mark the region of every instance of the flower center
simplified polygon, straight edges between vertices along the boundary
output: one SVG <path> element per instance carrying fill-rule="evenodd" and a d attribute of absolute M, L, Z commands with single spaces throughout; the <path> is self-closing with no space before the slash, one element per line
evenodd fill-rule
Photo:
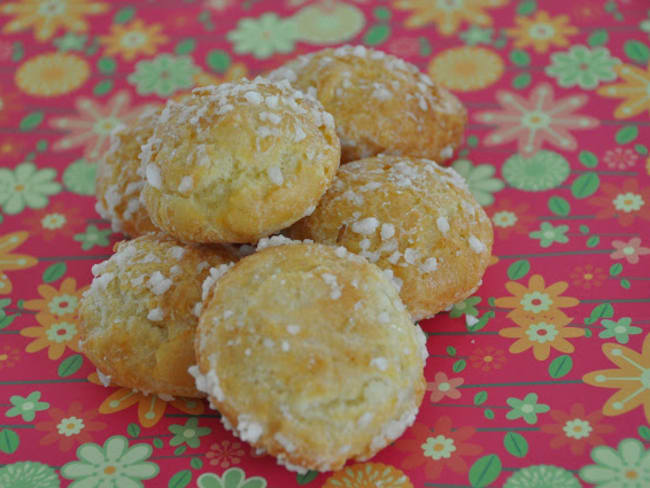
<path fill-rule="evenodd" d="M 14 191 L 17 192 L 22 192 L 25 188 L 23 184 L 18 184 L 14 186 Z"/>
<path fill-rule="evenodd" d="M 487 356 L 484 356 L 483 360 L 488 363 L 492 362 L 494 358 L 490 355 L 485 355 Z"/>
<path fill-rule="evenodd" d="M 542 344 L 553 341 L 558 333 L 556 327 L 552 324 L 548 324 L 544 322 L 541 322 L 537 324 L 531 324 L 526 331 L 527 336 L 530 341 Z"/>
<path fill-rule="evenodd" d="M 463 0 L 438 0 L 437 3 L 438 8 L 442 9 L 443 10 L 452 11 L 461 9 L 463 5 Z"/>
<path fill-rule="evenodd" d="M 126 34 L 121 38 L 121 44 L 124 46 L 129 48 L 138 47 L 146 43 L 148 37 L 144 33 L 140 32 L 130 32 Z"/>
<path fill-rule="evenodd" d="M 545 127 L 549 125 L 551 121 L 551 117 L 547 114 L 543 112 L 539 111 L 533 111 L 525 114 L 522 119 L 522 124 L 527 127 L 533 129 L 537 129 Z"/>
<path fill-rule="evenodd" d="M 65 2 L 60 0 L 50 0 L 41 3 L 38 9 L 38 14 L 42 16 L 50 17 L 59 16 L 65 12 L 66 8 Z"/>
<path fill-rule="evenodd" d="M 524 310 L 535 313 L 539 313 L 548 310 L 553 302 L 548 294 L 537 291 L 533 291 L 533 292 L 525 294 L 520 302 Z"/>
<path fill-rule="evenodd" d="M 425 443 L 421 445 L 424 455 L 433 459 L 434 460 L 438 460 L 444 458 L 448 459 L 455 450 L 456 452 L 456 447 L 453 439 L 441 435 L 437 435 L 439 436 L 427 438 Z"/>
<path fill-rule="evenodd" d="M 529 404 L 526 404 L 521 407 L 522 412 L 527 413 L 532 413 L 534 410 L 533 406 Z"/>
<path fill-rule="evenodd" d="M 626 247 L 622 249 L 623 254 L 627 255 L 631 255 L 635 254 L 635 248 L 634 248 L 630 246 L 626 246 Z"/>
<path fill-rule="evenodd" d="M 622 325 L 619 325 L 614 328 L 614 332 L 618 334 L 622 334 L 622 333 L 626 332 L 626 327 Z"/>
<path fill-rule="evenodd" d="M 593 278 L 593 274 L 591 273 L 585 273 L 583 276 L 584 279 L 587 280 L 591 280 Z"/>
<path fill-rule="evenodd" d="M 42 227 L 48 229 L 52 230 L 60 228 L 64 225 L 66 220 L 64 216 L 58 213 L 48 214 L 48 215 L 44 216 L 41 222 Z"/>
<path fill-rule="evenodd" d="M 0 353 L 0 361 L 4 361 L 7 360 L 8 356 L 6 353 L 2 353 L 1 355 Z"/>
<path fill-rule="evenodd" d="M 3 109 L 5 105 L 3 100 L 4 99 L 0 98 L 0 110 L 2 110 Z"/>
<path fill-rule="evenodd" d="M 532 27 L 529 31 L 530 37 L 537 40 L 543 40 L 550 39 L 555 35 L 555 30 L 553 26 L 549 24 L 543 23 L 539 23 L 532 26 Z"/>
<path fill-rule="evenodd" d="M 499 227 L 512 227 L 518 220 L 516 216 L 513 212 L 506 211 L 502 211 L 496 213 L 493 218 L 494 223 Z"/>
<path fill-rule="evenodd" d="M 104 468 L 104 474 L 109 475 L 113 475 L 117 470 L 115 466 L 109 465 Z"/>
<path fill-rule="evenodd" d="M 444 382 L 438 385 L 438 389 L 443 392 L 449 391 L 451 387 L 451 386 L 448 382 Z"/>
<path fill-rule="evenodd" d="M 25 402 L 24 402 L 21 407 L 22 410 L 33 410 L 35 405 L 34 404 L 33 402 L 29 401 Z"/>
<path fill-rule="evenodd" d="M 615 209 L 627 213 L 640 210 L 645 203 L 641 195 L 629 192 L 617 195 L 613 202 Z"/>
<path fill-rule="evenodd" d="M 629 470 L 625 473 L 625 477 L 629 479 L 637 479 L 638 477 L 638 472 L 635 470 Z"/>
<path fill-rule="evenodd" d="M 94 132 L 100 135 L 107 135 L 111 133 L 117 126 L 121 124 L 118 118 L 112 117 L 107 118 L 101 119 L 97 121 L 93 128 Z"/>
<path fill-rule="evenodd" d="M 187 438 L 190 438 L 195 436 L 195 431 L 192 429 L 188 429 L 183 432 L 183 436 Z"/>
<path fill-rule="evenodd" d="M 575 418 L 566 422 L 563 428 L 566 436 L 570 438 L 577 439 L 585 438 L 589 436 L 593 429 L 589 422 L 585 420 L 579 418 Z"/>

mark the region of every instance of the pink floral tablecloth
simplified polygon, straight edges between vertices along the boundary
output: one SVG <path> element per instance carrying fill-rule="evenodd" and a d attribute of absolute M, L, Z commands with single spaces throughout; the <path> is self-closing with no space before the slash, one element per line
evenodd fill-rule
<path fill-rule="evenodd" d="M 0 480 L 0 487 L 195 487 L 205 488 L 364 487 L 562 487 L 641 488 L 650 486 L 650 54 L 650 3 L 643 0 L 347 0 L 157 0 L 7 0 L 0 2 Z M 113 243 L 121 238 L 94 211 L 94 175 L 112 129 L 136 117 L 144 108 L 197 86 L 264 72 L 301 53 L 343 43 L 364 44 L 408 59 L 461 97 L 470 113 L 465 144 L 452 162 L 491 217 L 495 231 L 494 259 L 477 294 L 422 325 L 428 335 L 427 394 L 415 424 L 398 440 L 367 463 L 353 463 L 339 473 L 290 473 L 230 435 L 203 401 L 178 400 L 168 402 L 123 388 L 102 386 L 91 363 L 78 352 L 76 307 L 91 278 L 90 267 L 110 254 Z"/>

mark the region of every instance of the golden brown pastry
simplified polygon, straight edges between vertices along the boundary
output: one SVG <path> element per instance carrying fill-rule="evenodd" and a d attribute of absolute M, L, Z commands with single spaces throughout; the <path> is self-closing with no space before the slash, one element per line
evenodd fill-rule
<path fill-rule="evenodd" d="M 342 162 L 347 162 L 383 153 L 428 158 L 443 161 L 451 157 L 461 141 L 467 117 L 464 107 L 455 96 L 445 89 L 434 84 L 428 76 L 422 73 L 413 65 L 391 55 L 359 45 L 330 48 L 299 57 L 271 73 L 269 80 L 289 80 L 293 86 L 307 93 L 313 94 L 334 117 L 341 142 Z"/>
<path fill-rule="evenodd" d="M 332 118 L 318 101 L 291 88 L 287 82 L 272 84 L 261 78 L 194 89 L 190 99 L 182 103 L 169 101 L 157 122 L 153 135 L 143 147 L 140 155 L 146 178 L 142 198 L 154 224 L 168 233 L 184 241 L 201 242 L 254 242 L 287 226 L 312 211 L 334 176 L 340 160 L 340 149 Z"/>
<path fill-rule="evenodd" d="M 242 439 L 268 452 L 289 469 L 301 471 L 309 469 L 323 471 L 339 469 L 347 459 L 367 459 L 400 435 L 414 420 L 424 392 L 423 366 L 427 355 L 424 333 L 411 320 L 392 282 L 375 266 L 341 248 L 305 243 L 291 243 L 266 248 L 242 259 L 231 268 L 224 267 L 210 279 L 204 288 L 208 291 L 195 342 L 198 366 L 191 368 L 199 389 L 208 394 L 211 404 L 221 412 L 223 423 Z M 261 241 L 261 247 L 283 243 L 287 238 L 275 237 Z"/>
<path fill-rule="evenodd" d="M 212 267 L 233 261 L 233 257 L 221 247 L 188 246 L 161 234 L 148 234 L 130 241 L 124 241 L 116 244 L 116 253 L 108 260 L 93 266 L 94 280 L 84 296 L 80 307 L 81 329 L 80 348 L 103 374 L 110 376 L 112 383 L 146 392 L 164 395 L 193 397 L 202 396 L 196 389 L 192 378 L 187 371 L 188 367 L 196 362 L 193 349 L 193 341 L 201 306 L 202 283 Z"/>
<path fill-rule="evenodd" d="M 320 243 L 345 246 L 349 251 L 362 255 L 383 269 L 391 271 L 401 287 L 401 296 L 415 321 L 432 316 L 469 296 L 479 285 L 489 260 L 493 239 L 492 227 L 489 219 L 469 191 L 464 180 L 452 168 L 442 168 L 432 161 L 394 156 L 380 156 L 354 162 L 341 167 L 333 183 L 312 215 L 296 223 L 287 233 L 297 239 L 308 238 Z"/>

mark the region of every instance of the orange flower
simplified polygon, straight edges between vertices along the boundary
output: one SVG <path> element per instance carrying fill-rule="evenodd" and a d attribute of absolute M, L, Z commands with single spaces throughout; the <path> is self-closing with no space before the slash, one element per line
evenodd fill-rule
<path fill-rule="evenodd" d="M 24 231 L 19 231 L 0 237 L 0 295 L 7 294 L 11 292 L 13 288 L 12 284 L 7 275 L 2 271 L 9 270 L 18 270 L 28 268 L 34 266 L 38 263 L 37 259 L 31 256 L 18 254 L 10 254 L 10 252 L 17 248 L 28 238 L 29 234 Z"/>
<path fill-rule="evenodd" d="M 517 327 L 504 328 L 499 331 L 499 336 L 519 339 L 509 346 L 509 352 L 516 354 L 532 348 L 535 359 L 542 361 L 548 358 L 552 348 L 565 353 L 570 353 L 575 350 L 574 346 L 565 339 L 570 338 L 576 338 L 584 335 L 584 329 L 575 327 L 566 327 L 572 320 L 562 312 L 558 310 L 552 319 L 544 317 L 533 318 L 528 322 L 520 322 Z"/>
<path fill-rule="evenodd" d="M 327 479 L 322 488 L 333 488 L 337 487 L 358 488 L 372 488 L 382 486 L 393 488 L 413 488 L 412 484 L 404 472 L 392 466 L 379 463 L 363 463 L 348 466 L 337 472 Z"/>
<path fill-rule="evenodd" d="M 193 415 L 199 415 L 203 413 L 205 408 L 205 404 L 202 400 L 193 398 L 176 398 L 168 402 L 162 399 L 157 394 L 145 395 L 144 393 L 128 388 L 120 387 L 109 395 L 102 403 L 99 407 L 98 411 L 103 414 L 110 414 L 124 410 L 138 403 L 138 418 L 141 425 L 146 428 L 156 425 L 162 418 L 167 408 L 168 404 L 185 413 Z M 106 386 L 99 378 L 97 373 L 93 373 L 88 376 L 88 380 L 97 385 Z"/>
<path fill-rule="evenodd" d="M 619 368 L 617 369 L 598 370 L 585 374 L 582 380 L 587 384 L 598 387 L 619 389 L 607 401 L 601 410 L 605 416 L 615 416 L 623 414 L 643 405 L 646 421 L 650 423 L 650 333 L 644 339 L 641 353 L 615 343 L 609 343 L 603 344 L 602 349 L 606 357 Z"/>
<path fill-rule="evenodd" d="M 633 117 L 640 114 L 646 110 L 650 113 L 650 63 L 648 63 L 645 71 L 641 68 L 628 64 L 618 64 L 613 67 L 618 76 L 626 82 L 607 85 L 598 89 L 597 93 L 601 96 L 613 98 L 620 98 L 625 100 L 614 110 L 614 117 L 618 119 Z"/>
<path fill-rule="evenodd" d="M 506 282 L 506 288 L 513 296 L 498 298 L 495 303 L 498 307 L 513 309 L 507 316 L 517 323 L 527 323 L 531 320 L 542 318 L 548 320 L 553 321 L 558 312 L 562 318 L 564 314 L 557 309 L 573 307 L 579 304 L 579 300 L 573 297 L 560 296 L 568 287 L 568 282 L 559 281 L 546 288 L 544 277 L 536 274 L 529 279 L 528 288 L 515 281 Z"/>
<path fill-rule="evenodd" d="M 78 351 L 78 326 L 76 320 L 68 318 L 60 318 L 46 312 L 37 314 L 36 319 L 42 326 L 29 327 L 25 328 L 20 331 L 21 335 L 26 337 L 35 338 L 35 340 L 28 344 L 24 351 L 31 353 L 37 352 L 48 347 L 48 358 L 52 360 L 60 358 L 63 354 L 67 347 L 74 351 Z"/>
<path fill-rule="evenodd" d="M 65 278 L 57 291 L 55 287 L 45 284 L 38 286 L 38 293 L 44 298 L 29 300 L 24 303 L 24 309 L 38 311 L 36 318 L 43 318 L 47 315 L 53 315 L 60 319 L 72 319 L 77 313 L 78 306 L 82 294 L 87 287 L 76 289 L 76 280 L 73 278 Z"/>
<path fill-rule="evenodd" d="M 514 28 L 506 29 L 506 34 L 510 37 L 514 37 L 514 46 L 518 48 L 525 48 L 531 44 L 537 53 L 546 53 L 551 45 L 561 47 L 568 46 L 569 42 L 567 36 L 577 35 L 580 31 L 574 26 L 568 25 L 569 19 L 568 15 L 561 15 L 551 18 L 547 12 L 543 11 L 539 11 L 534 17 L 516 16 L 515 21 L 518 27 Z"/>
<path fill-rule="evenodd" d="M 118 54 L 128 61 L 133 60 L 138 54 L 154 55 L 159 45 L 168 42 L 168 37 L 161 33 L 162 28 L 162 24 L 153 24 L 149 26 L 145 26 L 141 19 L 137 19 L 125 25 L 113 24 L 109 35 L 100 37 L 100 42 L 106 46 L 105 54 L 110 56 Z"/>

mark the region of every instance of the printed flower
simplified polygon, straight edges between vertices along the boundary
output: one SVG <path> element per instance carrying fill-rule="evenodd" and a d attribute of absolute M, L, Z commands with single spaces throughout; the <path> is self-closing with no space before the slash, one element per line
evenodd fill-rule
<path fill-rule="evenodd" d="M 487 48 L 471 46 L 465 46 L 447 49 L 436 56 L 431 62 L 428 69 L 430 76 L 439 84 L 449 89 L 463 92 L 481 90 L 493 84 L 501 78 L 504 70 L 504 63 L 499 54 Z"/>
<path fill-rule="evenodd" d="M 126 61 L 131 61 L 137 56 L 142 54 L 151 56 L 154 55 L 158 47 L 168 41 L 168 37 L 161 33 L 162 29 L 162 24 L 153 24 L 146 26 L 141 19 L 136 19 L 127 24 L 112 24 L 109 35 L 99 37 L 100 42 L 105 46 L 105 52 L 106 56 L 121 55 Z"/>
<path fill-rule="evenodd" d="M 52 315 L 60 319 L 72 319 L 76 316 L 81 297 L 87 287 L 76 289 L 76 279 L 68 277 L 63 280 L 58 290 L 54 287 L 47 284 L 38 285 L 38 293 L 43 298 L 39 299 L 28 300 L 24 304 L 24 308 L 28 310 L 37 311 L 37 316 L 46 319 L 47 316 Z"/>
<path fill-rule="evenodd" d="M 235 53 L 240 54 L 250 53 L 258 59 L 265 59 L 270 57 L 274 52 L 288 53 L 293 51 L 295 41 L 299 38 L 297 23 L 292 19 L 281 19 L 274 13 L 266 13 L 257 18 L 246 18 L 240 19 L 236 29 L 227 33 L 226 38 L 234 44 L 233 49 Z"/>
<path fill-rule="evenodd" d="M 541 222 L 539 231 L 534 231 L 529 234 L 531 238 L 540 240 L 540 246 L 545 248 L 551 246 L 554 242 L 561 243 L 567 243 L 569 239 L 565 234 L 569 228 L 567 225 L 554 226 L 548 222 Z"/>
<path fill-rule="evenodd" d="M 478 456 L 484 449 L 479 445 L 467 442 L 475 433 L 475 428 L 470 426 L 464 426 L 457 428 L 452 428 L 452 419 L 446 415 L 437 419 L 433 429 L 422 423 L 417 422 L 394 444 L 397 450 L 408 453 L 407 457 L 401 462 L 401 467 L 407 471 L 423 465 L 427 478 L 433 480 L 439 478 L 446 466 L 456 473 L 464 473 L 469 469 L 464 456 Z"/>
<path fill-rule="evenodd" d="M 637 66 L 626 64 L 614 66 L 614 70 L 617 74 L 625 82 L 604 86 L 598 89 L 597 93 L 602 96 L 613 98 L 620 98 L 625 100 L 614 110 L 614 117 L 618 119 L 633 117 L 640 114 L 647 109 L 650 115 L 650 61 L 645 71 Z"/>
<path fill-rule="evenodd" d="M 75 227 L 85 221 L 80 215 L 80 210 L 75 207 L 71 207 L 61 202 L 57 202 L 39 211 L 34 212 L 23 221 L 34 230 L 34 234 L 41 234 L 44 240 L 49 242 L 56 237 L 72 235 Z"/>
<path fill-rule="evenodd" d="M 29 488 L 33 487 L 44 488 L 59 488 L 60 484 L 59 478 L 55 470 L 47 465 L 36 462 L 29 461 L 25 461 L 6 465 L 0 468 L 0 486 L 19 488 Z"/>
<path fill-rule="evenodd" d="M 469 358 L 471 366 L 484 372 L 501 369 L 507 361 L 504 351 L 491 346 L 487 346 L 473 350 Z"/>
<path fill-rule="evenodd" d="M 647 421 L 650 422 L 650 333 L 644 339 L 641 353 L 620 345 L 612 343 L 603 344 L 602 349 L 606 357 L 618 367 L 618 369 L 596 370 L 583 376 L 583 382 L 597 387 L 619 389 L 607 401 L 601 411 L 608 416 L 615 416 L 623 414 L 639 406 L 643 406 Z"/>
<path fill-rule="evenodd" d="M 30 393 L 27 397 L 22 397 L 18 395 L 12 395 L 9 400 L 13 406 L 4 414 L 8 417 L 15 417 L 20 415 L 25 422 L 30 422 L 34 420 L 36 412 L 46 410 L 50 407 L 50 403 L 39 401 L 41 397 L 41 392 L 35 391 Z"/>
<path fill-rule="evenodd" d="M 596 196 L 589 199 L 589 203 L 601 208 L 596 214 L 596 218 L 601 219 L 616 217 L 619 223 L 625 227 L 631 226 L 637 218 L 644 220 L 650 220 L 650 186 L 646 185 L 640 188 L 637 178 L 632 178 L 624 180 L 622 188 L 610 183 L 605 183 L 601 185 L 601 195 Z"/>
<path fill-rule="evenodd" d="M 88 23 L 84 17 L 88 15 L 95 15 L 108 11 L 108 4 L 86 0 L 20 0 L 16 2 L 6 3 L 0 7 L 0 14 L 15 16 L 12 20 L 6 23 L 3 29 L 3 33 L 13 33 L 22 31 L 33 27 L 35 39 L 41 42 L 46 41 L 53 37 L 60 28 L 77 32 L 85 32 L 88 28 Z"/>
<path fill-rule="evenodd" d="M 210 444 L 209 451 L 205 454 L 209 464 L 213 466 L 219 466 L 225 469 L 232 465 L 240 463 L 245 454 L 242 444 L 240 442 L 228 440 L 224 440 L 219 443 Z"/>
<path fill-rule="evenodd" d="M 365 18 L 362 11 L 355 6 L 339 2 L 321 2 L 303 8 L 290 19 L 296 24 L 298 39 L 313 44 L 332 44 L 346 41 L 355 37 L 363 28 L 365 24 Z M 284 52 L 290 52 L 293 48 L 289 50 Z"/>
<path fill-rule="evenodd" d="M 65 411 L 59 408 L 52 408 L 47 412 L 52 420 L 40 422 L 35 425 L 36 430 L 48 432 L 40 441 L 40 445 L 49 445 L 58 441 L 58 448 L 62 451 L 68 451 L 73 447 L 78 444 L 89 442 L 93 439 L 90 433 L 102 430 L 106 428 L 107 424 L 93 420 L 99 415 L 95 408 L 84 411 L 81 403 L 77 401 L 73 401 Z"/>
<path fill-rule="evenodd" d="M 575 17 L 581 20 L 586 23 L 591 22 L 601 17 L 604 12 L 603 5 L 595 3 L 591 0 L 579 0 L 573 9 L 573 13 Z"/>
<path fill-rule="evenodd" d="M 13 367 L 17 363 L 20 356 L 19 350 L 5 343 L 0 349 L 0 370 Z"/>
<path fill-rule="evenodd" d="M 474 316 L 478 315 L 478 311 L 474 306 L 481 302 L 481 297 L 473 296 L 455 304 L 449 314 L 450 318 L 455 318 L 459 317 L 463 315 L 469 315 Z"/>
<path fill-rule="evenodd" d="M 85 232 L 75 235 L 74 240 L 81 242 L 81 246 L 83 250 L 88 250 L 96 246 L 108 246 L 110 242 L 109 237 L 112 233 L 111 228 L 100 230 L 94 225 L 88 225 Z"/>
<path fill-rule="evenodd" d="M 625 170 L 635 165 L 638 159 L 638 154 L 634 151 L 630 149 L 625 149 L 621 147 L 616 147 L 615 149 L 606 151 L 603 160 L 609 168 L 617 170 Z"/>
<path fill-rule="evenodd" d="M 88 63 L 82 58 L 74 54 L 55 52 L 35 56 L 24 62 L 17 70 L 15 74 L 15 82 L 19 89 L 30 96 L 51 97 L 67 94 L 79 88 L 89 77 L 90 71 Z"/>
<path fill-rule="evenodd" d="M 474 117 L 477 121 L 485 124 L 499 126 L 483 139 L 487 146 L 501 145 L 516 140 L 521 157 L 529 157 L 541 149 L 545 142 L 564 150 L 577 150 L 577 140 L 571 135 L 570 130 L 582 130 L 595 128 L 600 124 L 597 118 L 573 113 L 587 103 L 588 97 L 582 93 L 555 100 L 552 86 L 547 83 L 542 83 L 533 88 L 528 99 L 524 98 L 516 93 L 498 90 L 496 95 L 497 101 L 505 109 L 501 111 L 488 111 L 479 113 Z"/>
<path fill-rule="evenodd" d="M 69 133 L 53 145 L 54 150 L 67 150 L 83 145 L 85 159 L 91 161 L 97 160 L 109 149 L 111 132 L 120 126 L 129 124 L 136 121 L 142 112 L 149 109 L 152 105 L 141 105 L 131 108 L 131 97 L 128 92 L 124 90 L 117 93 L 102 105 L 94 99 L 83 97 L 79 97 L 75 102 L 75 107 L 79 115 L 78 117 L 65 117 L 53 119 L 50 123 L 51 127 L 68 132 Z"/>
<path fill-rule="evenodd" d="M 137 63 L 135 72 L 129 75 L 127 79 L 131 84 L 136 85 L 136 92 L 141 95 L 146 95 L 154 93 L 161 97 L 168 97 L 179 90 L 188 89 L 194 85 L 193 80 L 193 75 L 201 71 L 194 63 L 192 58 L 188 56 L 175 56 L 168 54 L 161 54 L 151 60 L 144 60 Z"/>
<path fill-rule="evenodd" d="M 589 290 L 593 287 L 599 287 L 603 284 L 607 277 L 607 276 L 603 269 L 590 264 L 585 264 L 587 265 L 574 267 L 570 275 L 572 283 L 584 289 Z"/>
<path fill-rule="evenodd" d="M 552 488 L 556 487 L 569 488 L 581 488 L 581 484 L 573 474 L 565 469 L 556 466 L 548 465 L 535 465 L 519 469 L 509 478 L 506 481 L 502 488 Z"/>
<path fill-rule="evenodd" d="M 467 43 L 466 44 L 470 46 L 480 44 L 491 44 L 494 32 L 494 28 L 483 28 L 476 25 L 472 25 L 463 32 L 458 36 Z"/>
<path fill-rule="evenodd" d="M 616 341 L 621 344 L 627 344 L 629 341 L 629 335 L 636 335 L 642 333 L 641 327 L 631 326 L 631 317 L 623 317 L 616 321 L 604 319 L 601 322 L 605 329 L 599 333 L 599 337 L 604 339 L 615 338 Z"/>
<path fill-rule="evenodd" d="M 539 11 L 532 17 L 520 16 L 515 17 L 515 23 L 518 27 L 506 29 L 506 34 L 510 37 L 514 38 L 514 46 L 521 49 L 532 46 L 537 53 L 546 53 L 551 46 L 564 47 L 569 44 L 567 37 L 576 35 L 580 32 L 577 28 L 569 24 L 569 17 L 566 15 L 561 15 L 551 18 L 547 12 L 543 11 Z"/>
<path fill-rule="evenodd" d="M 583 45 L 574 45 L 568 51 L 552 53 L 550 57 L 553 63 L 545 68 L 546 74 L 557 79 L 558 85 L 567 88 L 577 86 L 583 89 L 595 89 L 602 81 L 612 81 L 616 79 L 617 75 L 613 68 L 621 61 L 617 58 L 611 57 L 608 49 L 601 46 L 590 49 Z"/>
<path fill-rule="evenodd" d="M 337 488 L 341 487 L 352 488 L 382 487 L 399 488 L 413 488 L 413 485 L 406 474 L 395 467 L 379 463 L 363 463 L 348 466 L 330 476 L 321 488 Z"/>
<path fill-rule="evenodd" d="M 61 185 L 57 182 L 53 181 L 56 176 L 56 172 L 53 168 L 37 169 L 33 162 L 25 162 L 20 164 L 14 169 L 0 168 L 0 204 L 4 212 L 11 215 L 17 214 L 23 211 L 25 207 L 40 209 L 46 206 L 49 201 L 48 197 L 61 191 Z"/>
<path fill-rule="evenodd" d="M 467 159 L 459 159 L 453 163 L 452 167 L 465 179 L 471 192 L 474 196 L 479 204 L 486 206 L 492 204 L 494 201 L 493 193 L 497 192 L 503 189 L 505 185 L 500 179 L 493 177 L 495 172 L 494 166 L 488 164 L 484 164 L 475 166 Z"/>
<path fill-rule="evenodd" d="M 566 412 L 559 410 L 552 410 L 548 413 L 556 423 L 546 424 L 541 426 L 540 430 L 546 433 L 555 435 L 550 442 L 551 449 L 558 449 L 568 444 L 573 455 L 582 455 L 588 446 L 595 446 L 604 444 L 604 441 L 600 434 L 607 434 L 615 431 L 615 427 L 611 425 L 601 423 L 603 416 L 600 411 L 595 411 L 587 415 L 584 407 L 581 403 L 576 403 L 571 406 L 570 410 Z"/>
<path fill-rule="evenodd" d="M 421 0 L 395 0 L 395 9 L 404 10 L 415 10 L 406 21 L 405 26 L 411 28 L 419 28 L 431 23 L 435 23 L 438 30 L 443 36 L 449 36 L 455 33 L 463 22 L 483 26 L 492 25 L 492 18 L 484 11 L 489 8 L 499 7 L 505 4 L 507 0 L 445 0 L 441 1 Z"/>
<path fill-rule="evenodd" d="M 0 236 L 0 295 L 8 294 L 12 291 L 13 287 L 9 277 L 3 272 L 10 270 L 20 270 L 35 266 L 39 261 L 32 256 L 20 254 L 9 254 L 15 249 L 25 242 L 29 235 L 24 230 Z M 3 170 L 0 167 L 0 172 Z"/>
<path fill-rule="evenodd" d="M 508 327 L 498 330 L 501 337 L 518 339 L 509 347 L 509 352 L 517 354 L 532 348 L 535 359 L 542 361 L 549 357 L 552 348 L 564 353 L 572 353 L 576 348 L 566 339 L 582 337 L 585 333 L 584 328 L 572 327 L 566 327 L 572 319 L 557 309 L 551 316 L 535 318 L 532 314 L 527 320 L 521 317 L 516 321 L 517 327 Z"/>
<path fill-rule="evenodd" d="M 52 360 L 60 358 L 66 350 L 66 347 L 74 351 L 78 351 L 78 326 L 76 320 L 68 318 L 60 318 L 45 312 L 36 315 L 36 319 L 42 326 L 28 327 L 21 329 L 20 335 L 36 339 L 26 346 L 25 351 L 29 353 L 34 353 L 46 348 L 48 349 L 48 358 Z"/>
<path fill-rule="evenodd" d="M 511 408 L 511 410 L 506 414 L 506 418 L 510 420 L 515 420 L 521 418 L 528 424 L 536 424 L 538 420 L 537 414 L 548 412 L 550 408 L 547 404 L 537 404 L 538 395 L 535 393 L 529 393 L 521 400 L 510 396 L 506 401 Z"/>
<path fill-rule="evenodd" d="M 97 169 L 97 163 L 93 162 L 89 162 L 82 158 L 73 162 L 67 166 L 63 173 L 62 178 L 65 187 L 72 192 L 82 195 L 91 196 L 95 196 L 95 184 Z"/>
<path fill-rule="evenodd" d="M 230 468 L 223 473 L 221 477 L 213 473 L 202 473 L 197 479 L 197 484 L 198 488 L 266 488 L 267 484 L 266 480 L 264 478 L 255 476 L 250 478 L 245 478 L 245 472 L 239 468 Z"/>
<path fill-rule="evenodd" d="M 432 391 L 430 398 L 430 402 L 437 402 L 441 400 L 446 396 L 453 399 L 457 399 L 461 397 L 461 392 L 456 388 L 464 383 L 464 378 L 448 378 L 446 374 L 442 372 L 435 373 L 434 382 L 427 383 L 426 391 Z"/>
<path fill-rule="evenodd" d="M 128 440 L 123 436 L 116 435 L 107 439 L 103 446 L 93 443 L 86 443 L 80 446 L 77 450 L 78 461 L 69 462 L 61 468 L 61 475 L 65 478 L 74 480 L 68 488 L 78 488 L 96 486 L 116 488 L 120 487 L 143 487 L 142 480 L 155 478 L 160 470 L 157 464 L 146 461 L 150 456 L 153 450 L 150 445 L 142 443 L 129 446 Z"/>
<path fill-rule="evenodd" d="M 53 40 L 53 44 L 57 47 L 59 51 L 63 52 L 74 51 L 82 51 L 87 40 L 89 36 L 81 34 L 76 34 L 72 32 L 67 32 L 66 34 L 60 37 Z"/>
<path fill-rule="evenodd" d="M 210 433 L 211 429 L 207 427 L 198 427 L 198 418 L 195 417 L 188 419 L 184 426 L 175 424 L 169 426 L 169 431 L 173 433 L 174 435 L 170 441 L 170 446 L 176 446 L 185 443 L 190 447 L 195 448 L 200 446 L 200 437 L 204 436 Z"/>
<path fill-rule="evenodd" d="M 644 247 L 641 246 L 641 239 L 637 237 L 633 237 L 628 242 L 616 240 L 612 241 L 612 245 L 616 250 L 609 256 L 613 259 L 626 259 L 629 264 L 637 264 L 639 261 L 639 256 L 650 254 L 650 248 Z"/>
<path fill-rule="evenodd" d="M 119 412 L 137 404 L 138 420 L 142 426 L 147 428 L 152 427 L 158 423 L 162 418 L 167 408 L 168 402 L 161 399 L 156 395 L 147 395 L 129 388 L 118 388 L 109 395 L 101 404 L 98 408 L 99 413 L 104 414 L 109 414 Z M 190 398 L 176 398 L 168 403 L 182 412 L 194 415 L 199 415 L 204 413 L 204 402 Z M 88 376 L 88 380 L 96 385 L 105 386 L 100 380 L 97 373 L 93 373 Z"/>
<path fill-rule="evenodd" d="M 496 205 L 487 210 L 492 221 L 498 236 L 504 239 L 509 238 L 512 232 L 525 235 L 529 234 L 529 227 L 536 219 L 534 216 L 526 213 L 530 208 L 530 204 L 526 203 L 520 203 L 515 205 L 512 201 L 506 198 L 499 198 Z"/>
<path fill-rule="evenodd" d="M 650 484 L 650 450 L 646 450 L 639 440 L 632 438 L 627 438 L 619 442 L 617 450 L 607 446 L 598 446 L 593 448 L 591 452 L 591 458 L 597 464 L 584 466 L 579 472 L 580 478 L 601 488 L 615 487 L 620 488 L 641 488 Z"/>
<path fill-rule="evenodd" d="M 24 153 L 25 147 L 24 143 L 21 141 L 17 141 L 14 139 L 6 139 L 0 143 L 0 157 L 2 157 L 6 160 L 13 158 L 17 158 Z"/>

